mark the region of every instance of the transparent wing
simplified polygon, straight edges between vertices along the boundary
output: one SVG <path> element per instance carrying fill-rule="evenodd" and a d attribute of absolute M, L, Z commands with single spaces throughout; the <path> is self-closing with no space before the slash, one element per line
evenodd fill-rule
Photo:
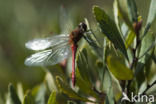
<path fill-rule="evenodd" d="M 69 56 L 70 52 L 71 54 L 70 46 L 67 42 L 66 44 L 60 45 L 57 46 L 52 48 L 52 49 L 47 50 L 33 54 L 25 60 L 25 64 L 28 66 L 47 66 L 56 64 L 62 61 Z"/>
<path fill-rule="evenodd" d="M 71 17 L 72 16 L 68 16 L 70 15 L 68 14 L 65 7 L 63 6 L 60 7 L 59 20 L 60 28 L 62 33 L 67 33 L 71 32 L 74 28 L 73 21 Z"/>
<path fill-rule="evenodd" d="M 56 35 L 51 37 L 45 38 L 35 39 L 27 42 L 25 45 L 28 49 L 34 50 L 38 51 L 36 50 L 43 50 L 48 48 L 52 46 L 59 45 L 57 44 L 62 44 L 68 41 L 69 39 L 69 35 L 65 34 L 60 34 L 62 35 Z"/>

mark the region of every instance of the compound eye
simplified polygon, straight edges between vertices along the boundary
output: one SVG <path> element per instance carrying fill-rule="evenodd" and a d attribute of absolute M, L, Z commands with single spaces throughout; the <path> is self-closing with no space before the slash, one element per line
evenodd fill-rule
<path fill-rule="evenodd" d="M 84 30 L 85 32 L 87 29 L 87 25 L 84 23 L 82 23 L 82 27 Z"/>
<path fill-rule="evenodd" d="M 83 31 L 86 31 L 87 29 L 87 25 L 85 23 L 81 22 L 79 25 L 79 28 L 83 29 Z"/>

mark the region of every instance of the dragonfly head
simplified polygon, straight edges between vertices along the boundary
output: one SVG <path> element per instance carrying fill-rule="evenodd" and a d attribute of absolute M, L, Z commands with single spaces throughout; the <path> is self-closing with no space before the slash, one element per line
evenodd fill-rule
<path fill-rule="evenodd" d="M 83 32 L 86 32 L 87 30 L 87 25 L 83 22 L 82 22 L 78 25 L 79 29 Z"/>

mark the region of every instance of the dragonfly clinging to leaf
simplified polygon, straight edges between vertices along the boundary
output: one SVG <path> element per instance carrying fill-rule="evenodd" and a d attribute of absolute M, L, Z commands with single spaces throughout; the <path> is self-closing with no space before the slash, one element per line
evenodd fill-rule
<path fill-rule="evenodd" d="M 87 30 L 87 25 L 83 22 L 79 24 L 78 27 L 69 34 L 62 34 L 46 38 L 39 39 L 35 39 L 31 41 L 29 41 L 25 44 L 27 48 L 32 50 L 39 51 L 39 50 L 41 51 L 34 54 L 33 54 L 25 60 L 25 64 L 29 66 L 43 66 L 54 65 L 62 61 L 67 58 L 70 54 L 72 51 L 72 83 L 74 87 L 75 85 L 75 61 L 76 53 L 78 45 L 78 41 L 84 36 L 84 34 Z"/>

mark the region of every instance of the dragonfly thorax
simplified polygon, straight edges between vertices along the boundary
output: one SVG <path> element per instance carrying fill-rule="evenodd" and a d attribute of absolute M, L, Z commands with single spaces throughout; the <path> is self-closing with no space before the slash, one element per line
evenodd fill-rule
<path fill-rule="evenodd" d="M 77 44 L 77 43 L 82 37 L 84 33 L 84 31 L 85 33 L 87 29 L 87 25 L 84 23 L 80 23 L 78 26 L 78 28 L 71 32 L 70 37 L 69 43 L 70 42 L 72 44 Z"/>

